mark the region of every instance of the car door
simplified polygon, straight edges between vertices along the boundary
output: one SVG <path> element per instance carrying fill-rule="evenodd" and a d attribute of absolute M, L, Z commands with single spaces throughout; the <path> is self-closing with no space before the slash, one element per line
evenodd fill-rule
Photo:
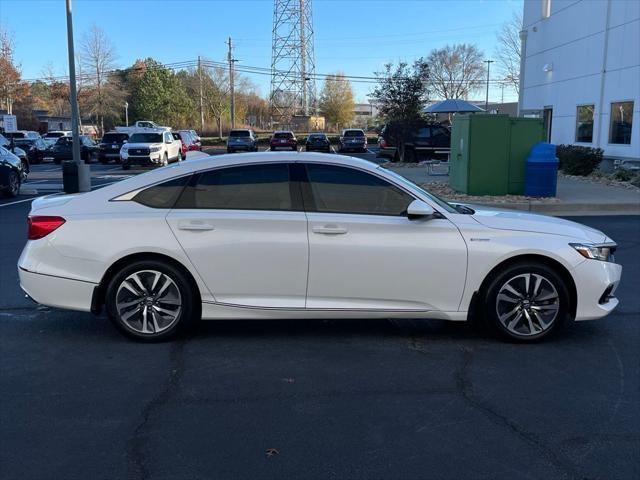
<path fill-rule="evenodd" d="M 307 291 L 307 309 L 410 310 L 424 311 L 429 310 L 457 311 L 465 283 L 467 254 L 466 245 L 454 224 L 445 218 L 426 218 L 411 220 L 406 216 L 406 208 L 415 198 L 403 188 L 369 172 L 350 167 L 315 163 L 306 163 L 308 181 L 303 188 L 308 220 L 309 250 L 309 277 Z"/>
<path fill-rule="evenodd" d="M 308 266 L 307 220 L 302 205 L 299 183 L 291 180 L 288 163 L 270 163 L 223 167 L 196 174 L 166 219 L 182 247 L 216 299 L 220 303 L 253 307 L 284 308 L 304 308 Z"/>

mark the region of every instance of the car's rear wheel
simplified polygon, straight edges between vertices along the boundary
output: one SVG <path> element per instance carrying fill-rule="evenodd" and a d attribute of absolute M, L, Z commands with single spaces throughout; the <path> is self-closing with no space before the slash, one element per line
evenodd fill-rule
<path fill-rule="evenodd" d="M 11 170 L 8 175 L 8 182 L 7 186 L 4 190 L 0 190 L 4 196 L 12 198 L 17 196 L 19 193 L 21 182 L 20 176 L 15 170 Z"/>
<path fill-rule="evenodd" d="M 486 291 L 485 302 L 485 314 L 491 325 L 501 334 L 511 339 L 523 342 L 536 341 L 548 336 L 562 324 L 568 314 L 570 297 L 565 282 L 557 272 L 544 264 L 522 263 L 507 268 L 494 277 Z"/>
<path fill-rule="evenodd" d="M 128 163 L 124 163 L 124 161 L 121 166 L 122 168 L 122 170 L 128 170 L 130 169 L 130 165 Z"/>
<path fill-rule="evenodd" d="M 166 340 L 175 336 L 193 323 L 199 311 L 196 304 L 198 300 L 188 279 L 182 271 L 169 264 L 158 261 L 140 261 L 126 267 L 113 277 L 107 289 L 106 298 L 106 309 L 109 317 L 116 326 L 127 335 L 139 341 L 152 342 Z"/>

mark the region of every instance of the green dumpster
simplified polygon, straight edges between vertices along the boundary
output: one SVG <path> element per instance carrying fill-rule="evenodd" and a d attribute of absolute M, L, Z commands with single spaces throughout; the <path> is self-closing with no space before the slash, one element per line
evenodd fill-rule
<path fill-rule="evenodd" d="M 515 118 L 506 115 L 472 114 L 470 115 L 455 115 L 452 128 L 449 184 L 454 190 L 471 195 L 490 195 L 523 194 L 526 158 L 532 146 L 544 139 L 543 122 L 539 119 Z"/>

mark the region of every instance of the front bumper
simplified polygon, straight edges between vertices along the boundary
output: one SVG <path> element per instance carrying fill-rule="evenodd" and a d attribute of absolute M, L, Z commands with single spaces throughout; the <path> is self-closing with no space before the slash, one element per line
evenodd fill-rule
<path fill-rule="evenodd" d="M 153 153 L 149 155 L 135 155 L 121 154 L 121 159 L 122 163 L 129 165 L 140 165 L 144 166 L 149 165 L 159 165 L 161 162 L 161 158 L 162 158 L 160 153 Z"/>
<path fill-rule="evenodd" d="M 621 278 L 622 266 L 614 263 L 595 260 L 585 260 L 571 271 L 576 287 L 577 295 L 576 320 L 591 320 L 604 317 L 613 311 L 620 301 L 614 295 Z M 602 297 L 609 289 L 608 296 Z"/>
<path fill-rule="evenodd" d="M 53 276 L 40 274 L 28 271 L 21 267 L 18 269 L 20 286 L 25 293 L 33 300 L 38 303 L 47 306 L 89 312 L 91 309 L 91 301 L 94 289 L 96 284 L 88 282 Z"/>

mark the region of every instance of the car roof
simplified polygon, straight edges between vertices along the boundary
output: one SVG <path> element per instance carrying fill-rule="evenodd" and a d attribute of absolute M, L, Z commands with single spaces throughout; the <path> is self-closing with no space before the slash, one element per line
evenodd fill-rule
<path fill-rule="evenodd" d="M 140 174 L 91 192 L 90 194 L 96 198 L 102 198 L 106 201 L 118 196 L 167 180 L 199 171 L 222 167 L 228 167 L 253 164 L 283 162 L 308 162 L 349 166 L 374 172 L 379 169 L 378 165 L 372 162 L 354 157 L 334 154 L 303 152 L 254 152 L 256 153 L 232 154 L 227 154 L 211 156 L 203 156 L 192 160 L 176 163 Z"/>

